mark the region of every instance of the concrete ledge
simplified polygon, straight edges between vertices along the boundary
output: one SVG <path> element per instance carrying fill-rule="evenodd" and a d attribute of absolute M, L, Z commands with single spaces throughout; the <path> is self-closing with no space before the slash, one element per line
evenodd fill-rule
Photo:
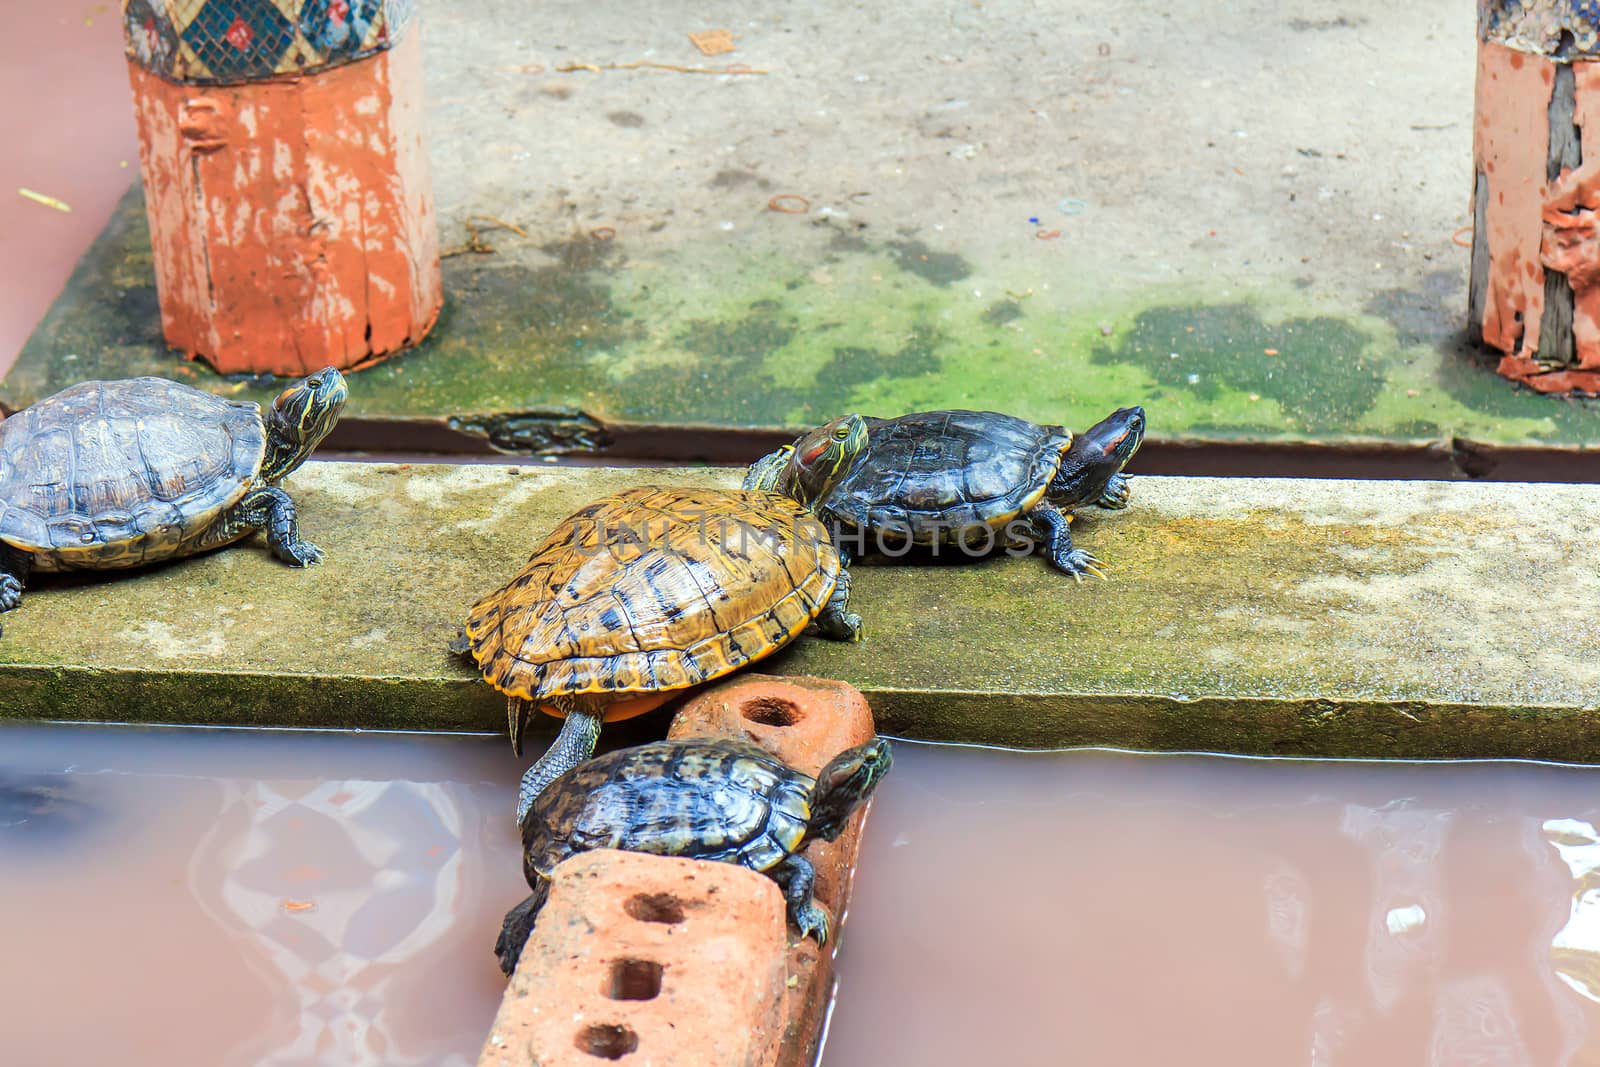
<path fill-rule="evenodd" d="M 865 692 L 885 734 L 1033 747 L 1092 744 L 1277 754 L 1416 757 L 1524 756 L 1600 762 L 1600 567 L 1600 489 L 1588 486 L 1138 478 L 1128 512 L 1087 514 L 1075 527 L 1078 542 L 1111 563 L 1112 581 L 1074 584 L 1035 559 L 997 559 L 959 566 L 863 565 L 856 569 L 855 602 L 867 624 L 867 640 L 854 646 L 807 638 L 760 666 L 764 672 L 841 678 Z M 470 602 L 513 572 L 552 524 L 590 498 L 633 483 L 733 483 L 732 470 L 411 466 L 316 463 L 291 478 L 306 534 L 328 551 L 328 563 L 307 573 L 282 568 L 256 543 L 123 578 L 39 578 L 0 636 L 0 715 L 31 718 L 375 728 L 504 729 L 504 701 L 444 648 Z"/>

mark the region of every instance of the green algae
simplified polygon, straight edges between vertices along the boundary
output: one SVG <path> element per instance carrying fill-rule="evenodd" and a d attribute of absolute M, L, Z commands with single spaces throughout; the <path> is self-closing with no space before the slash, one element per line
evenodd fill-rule
<path fill-rule="evenodd" d="M 1595 404 L 1542 397 L 1502 381 L 1482 355 L 1463 344 L 1458 326 L 1459 281 L 1440 271 L 1411 288 L 1378 292 L 1360 309 L 1331 306 L 1288 280 L 1213 292 L 1202 284 L 1112 290 L 1077 260 L 981 262 L 911 231 L 881 238 L 831 223 L 803 241 L 762 229 L 736 244 L 595 241 L 586 235 L 537 244 L 506 235 L 499 254 L 454 256 L 444 262 L 446 304 L 438 326 L 418 348 L 357 375 L 348 419 L 442 420 L 518 450 L 603 448 L 611 422 L 664 427 L 798 428 L 851 409 L 873 414 L 942 407 L 999 408 L 1041 421 L 1081 427 L 1128 403 L 1145 404 L 1156 438 L 1234 441 L 1398 441 L 1469 439 L 1504 445 L 1585 445 L 1595 436 Z M 142 200 L 136 188 L 123 202 L 0 388 L 0 405 L 13 409 L 83 378 L 159 372 L 246 399 L 268 400 L 279 384 L 250 377 L 223 379 L 170 353 L 162 343 Z M 544 434 L 538 424 L 546 419 L 571 423 Z M 535 427 L 526 433 L 503 430 L 519 420 Z"/>

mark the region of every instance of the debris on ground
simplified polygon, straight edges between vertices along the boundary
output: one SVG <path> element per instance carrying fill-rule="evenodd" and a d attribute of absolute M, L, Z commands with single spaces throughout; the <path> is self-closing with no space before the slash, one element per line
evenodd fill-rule
<path fill-rule="evenodd" d="M 40 193 L 26 187 L 18 187 L 18 193 L 24 198 L 65 213 L 70 213 L 72 209 L 69 204 L 57 198 Z"/>
<path fill-rule="evenodd" d="M 687 35 L 691 42 L 702 55 L 709 56 L 729 53 L 737 50 L 731 31 L 724 29 L 716 29 L 696 33 L 692 32 Z"/>
<path fill-rule="evenodd" d="M 494 254 L 497 250 L 485 240 L 483 235 L 486 230 L 505 229 L 524 237 L 528 236 L 527 232 L 519 226 L 494 216 L 482 215 L 471 215 L 463 222 L 468 232 L 468 240 L 463 244 L 440 252 L 440 259 L 466 254 Z"/>
<path fill-rule="evenodd" d="M 743 64 L 731 64 L 725 67 L 693 67 L 648 61 L 638 61 L 627 63 L 614 63 L 598 64 L 580 63 L 557 67 L 555 72 L 566 73 L 581 71 L 596 73 L 607 70 L 623 70 L 652 69 L 694 74 L 723 75 L 764 75 L 770 72 L 764 69 L 753 68 Z"/>

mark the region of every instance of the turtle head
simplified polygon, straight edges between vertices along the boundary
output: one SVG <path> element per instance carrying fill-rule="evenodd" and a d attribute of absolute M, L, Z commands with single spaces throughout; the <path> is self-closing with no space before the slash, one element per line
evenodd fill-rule
<path fill-rule="evenodd" d="M 826 497 L 831 488 L 867 449 L 868 433 L 865 419 L 858 414 L 847 414 L 813 430 L 795 443 L 777 488 L 807 507 L 813 507 Z"/>
<path fill-rule="evenodd" d="M 1101 499 L 1113 477 L 1120 473 L 1142 444 L 1146 426 L 1144 409 L 1140 405 L 1120 409 L 1075 438 L 1050 486 L 1049 497 L 1055 504 L 1069 506 L 1084 503 L 1093 503 Z"/>
<path fill-rule="evenodd" d="M 330 366 L 292 385 L 279 394 L 266 416 L 267 434 L 267 450 L 261 472 L 262 479 L 272 484 L 288 475 L 308 457 L 332 428 L 343 410 L 348 394 L 347 382 L 339 370 Z"/>
<path fill-rule="evenodd" d="M 836 839 L 855 810 L 870 797 L 878 783 L 891 767 L 892 753 L 889 740 L 875 736 L 871 741 L 847 750 L 834 758 L 819 773 L 811 805 L 811 814 L 806 837 L 832 841 Z"/>

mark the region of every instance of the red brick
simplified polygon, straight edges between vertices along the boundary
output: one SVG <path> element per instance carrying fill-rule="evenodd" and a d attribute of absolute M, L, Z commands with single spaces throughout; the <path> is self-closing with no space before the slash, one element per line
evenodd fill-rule
<path fill-rule="evenodd" d="M 844 682 L 799 676 L 789 678 L 745 673 L 700 693 L 678 712 L 669 731 L 669 737 L 716 736 L 745 737 L 794 767 L 813 776 L 838 753 L 871 739 L 876 733 L 871 711 L 861 693 Z M 780 1062 L 784 1067 L 808 1067 L 813 1062 L 833 984 L 833 943 L 820 951 L 813 940 L 800 939 L 790 927 L 788 1002 L 785 1009 L 785 1035 Z M 818 871 L 814 897 L 834 919 L 834 939 L 842 932 L 838 918 L 845 910 L 866 810 L 862 810 L 834 843 L 815 841 L 802 851 Z"/>
<path fill-rule="evenodd" d="M 556 868 L 548 901 L 527 944 L 480 1057 L 480 1067 L 591 1067 L 615 1059 L 658 1067 L 768 1067 L 777 1062 L 785 1001 L 785 905 L 773 880 L 735 865 L 603 850 L 579 854 Z"/>

